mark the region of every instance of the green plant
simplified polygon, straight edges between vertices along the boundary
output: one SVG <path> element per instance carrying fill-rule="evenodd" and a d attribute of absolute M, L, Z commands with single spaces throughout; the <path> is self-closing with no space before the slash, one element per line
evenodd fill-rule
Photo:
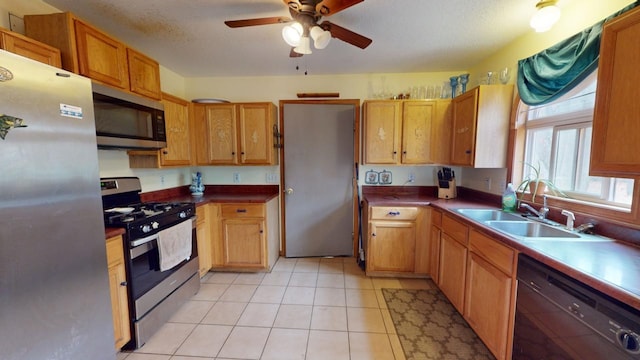
<path fill-rule="evenodd" d="M 516 192 L 521 194 L 521 199 L 528 188 L 532 196 L 532 201 L 534 201 L 537 194 L 544 191 L 551 192 L 554 196 L 569 197 L 549 179 L 541 178 L 540 161 L 537 167 L 527 162 L 522 163 L 532 169 L 528 177 L 524 179 L 517 187 Z"/>

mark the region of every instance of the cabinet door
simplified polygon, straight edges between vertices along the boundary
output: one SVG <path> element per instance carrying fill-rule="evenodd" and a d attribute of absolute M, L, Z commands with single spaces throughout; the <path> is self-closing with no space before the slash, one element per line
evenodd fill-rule
<path fill-rule="evenodd" d="M 452 103 L 453 113 L 453 123 L 451 153 L 451 164 L 465 166 L 474 166 L 474 160 L 475 138 L 479 88 L 475 88 L 454 99 Z"/>
<path fill-rule="evenodd" d="M 439 281 L 438 272 L 440 264 L 439 258 L 441 242 L 441 230 L 436 226 L 431 225 L 430 244 L 430 255 L 431 257 L 429 270 L 429 274 L 436 285 L 438 285 Z"/>
<path fill-rule="evenodd" d="M 413 272 L 415 268 L 415 252 L 416 230 L 414 222 L 398 221 L 372 221 L 369 228 L 370 232 L 370 242 L 367 266 L 370 271 L 409 272 Z"/>
<path fill-rule="evenodd" d="M 401 162 L 398 155 L 400 140 L 401 106 L 401 102 L 395 101 L 371 101 L 365 103 L 364 116 L 364 157 L 363 162 L 366 164 L 395 164 Z"/>
<path fill-rule="evenodd" d="M 638 52 L 640 45 L 640 8 L 636 8 L 605 24 L 602 33 L 593 126 L 590 168 L 590 175 L 594 176 L 625 177 L 640 175 L 640 135 L 637 116 L 640 112 L 640 92 L 637 85 L 640 81 L 640 74 L 637 70 L 639 57 Z"/>
<path fill-rule="evenodd" d="M 437 164 L 450 164 L 452 121 L 452 111 L 451 100 L 436 100 L 436 106 L 435 113 L 432 125 L 431 146 L 431 160 Z"/>
<path fill-rule="evenodd" d="M 208 157 L 207 164 L 222 164 L 233 165 L 238 164 L 237 147 L 237 135 L 236 108 L 234 104 L 226 104 L 224 105 L 209 105 L 205 107 L 208 139 L 207 140 Z"/>
<path fill-rule="evenodd" d="M 440 252 L 439 283 L 440 288 L 458 311 L 462 314 L 463 310 L 465 290 L 466 264 L 467 260 L 467 248 L 457 241 L 443 232 L 441 235 Z"/>
<path fill-rule="evenodd" d="M 127 59 L 126 47 L 121 43 L 117 41 L 105 34 L 75 18 L 74 22 L 79 66 L 79 73 L 83 75 L 109 85 L 125 89 L 129 89 L 129 83 Z"/>
<path fill-rule="evenodd" d="M 258 268 L 266 268 L 264 232 L 265 225 L 263 219 L 222 219 L 224 257 L 224 265 L 229 267 Z"/>
<path fill-rule="evenodd" d="M 204 276 L 212 267 L 212 246 L 210 233 L 209 206 L 206 205 L 196 207 L 196 214 L 197 218 L 196 227 L 196 231 L 199 265 L 199 269 L 200 277 Z"/>
<path fill-rule="evenodd" d="M 126 275 L 124 262 L 123 243 L 121 236 L 116 236 L 108 239 L 106 243 L 107 249 L 107 253 L 108 273 L 114 330 L 115 344 L 115 349 L 121 349 L 130 339 L 129 312 L 127 290 Z"/>
<path fill-rule="evenodd" d="M 177 166 L 190 165 L 191 161 L 191 153 L 189 137 L 190 137 L 189 108 L 189 103 L 185 100 L 163 93 L 162 96 L 162 101 L 165 111 L 165 124 L 167 140 L 167 147 L 161 150 L 161 162 L 163 166 Z"/>
<path fill-rule="evenodd" d="M 466 300 L 464 312 L 464 317 L 470 325 L 497 359 L 505 359 L 507 350 L 509 321 L 512 287 L 514 286 L 512 278 L 505 274 L 476 254 L 471 251 L 467 268 L 467 279 Z"/>
<path fill-rule="evenodd" d="M 127 53 L 129 72 L 130 91 L 154 99 L 161 99 L 161 92 L 159 66 L 158 62 L 139 52 L 130 48 L 126 48 Z"/>
<path fill-rule="evenodd" d="M 262 103 L 258 104 L 244 104 L 238 105 L 239 126 L 240 130 L 239 136 L 240 150 L 240 163 L 255 165 L 259 164 L 266 165 L 272 164 L 273 154 L 274 150 L 272 145 L 273 131 L 273 121 L 271 111 L 272 104 L 267 103 Z"/>
<path fill-rule="evenodd" d="M 403 101 L 402 132 L 402 149 L 401 162 L 404 164 L 426 164 L 432 162 L 431 149 L 431 135 L 433 119 L 435 108 L 435 102 L 431 101 Z"/>
<path fill-rule="evenodd" d="M 62 68 L 60 50 L 57 49 L 42 43 L 37 42 L 20 34 L 12 33 L 0 29 L 0 48 L 4 49 L 8 51 L 55 67 Z"/>

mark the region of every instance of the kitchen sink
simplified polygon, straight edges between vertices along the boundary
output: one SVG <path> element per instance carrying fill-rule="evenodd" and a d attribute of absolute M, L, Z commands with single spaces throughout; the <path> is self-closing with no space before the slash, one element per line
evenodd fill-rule
<path fill-rule="evenodd" d="M 457 209 L 458 212 L 464 216 L 480 222 L 491 221 L 523 221 L 523 217 L 514 213 L 505 212 L 501 210 L 491 209 Z"/>
<path fill-rule="evenodd" d="M 548 225 L 533 221 L 485 221 L 486 225 L 499 231 L 515 236 L 531 238 L 580 238 L 580 234 L 573 233 Z"/>

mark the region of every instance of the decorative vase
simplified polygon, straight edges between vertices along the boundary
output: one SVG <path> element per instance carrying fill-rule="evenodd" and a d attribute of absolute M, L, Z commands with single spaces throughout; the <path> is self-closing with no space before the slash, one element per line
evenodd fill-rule
<path fill-rule="evenodd" d="M 200 172 L 196 172 L 198 173 L 192 173 L 192 180 L 191 184 L 189 188 L 193 196 L 202 196 L 204 191 L 204 186 L 202 182 L 202 176 Z"/>
<path fill-rule="evenodd" d="M 458 77 L 456 76 L 452 77 L 450 77 L 451 93 L 451 98 L 454 98 L 456 94 L 458 81 Z"/>
<path fill-rule="evenodd" d="M 468 83 L 469 75 L 470 74 L 467 73 L 459 75 L 459 81 L 461 85 L 461 93 L 465 93 L 467 84 Z"/>

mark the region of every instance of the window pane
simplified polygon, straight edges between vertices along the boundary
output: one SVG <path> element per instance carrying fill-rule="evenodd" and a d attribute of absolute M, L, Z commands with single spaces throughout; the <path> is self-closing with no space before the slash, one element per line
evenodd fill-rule
<path fill-rule="evenodd" d="M 575 189 L 578 192 L 587 194 L 606 199 L 606 195 L 603 191 L 607 189 L 605 187 L 608 183 L 608 179 L 600 177 L 588 176 L 591 148 L 591 141 L 592 127 L 589 127 L 582 130 L 583 135 L 582 150 L 579 155 L 579 161 L 577 169 L 577 179 Z"/>
<path fill-rule="evenodd" d="M 554 183 L 558 187 L 565 190 L 573 190 L 574 178 L 576 166 L 576 155 L 578 151 L 578 129 L 558 130 L 557 135 L 555 169 Z"/>
<path fill-rule="evenodd" d="M 623 204 L 631 204 L 632 202 L 634 179 L 628 179 L 616 178 L 612 180 L 613 186 L 612 194 L 613 195 L 611 200 L 616 203 Z"/>
<path fill-rule="evenodd" d="M 551 158 L 551 149 L 553 134 L 553 128 L 540 128 L 540 129 L 529 130 L 529 150 L 526 158 L 528 163 L 537 168 L 540 167 L 540 176 L 547 179 L 549 175 L 549 166 Z M 526 166 L 524 168 L 524 178 L 535 176 L 530 167 Z"/>

